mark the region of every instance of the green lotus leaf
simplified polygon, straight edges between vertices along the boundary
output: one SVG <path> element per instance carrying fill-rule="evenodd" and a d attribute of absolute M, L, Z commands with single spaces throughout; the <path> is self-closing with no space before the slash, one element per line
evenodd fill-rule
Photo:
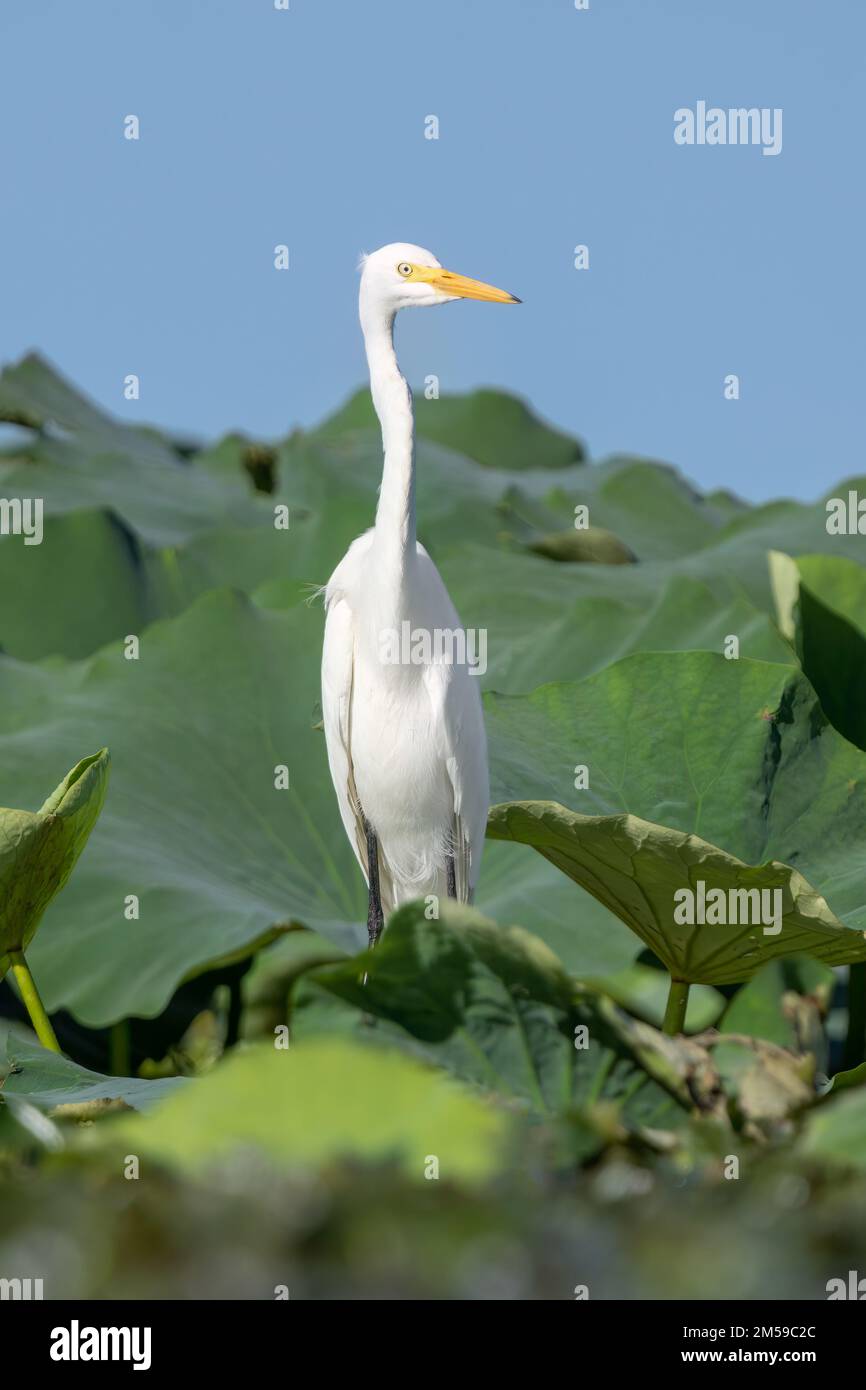
<path fill-rule="evenodd" d="M 105 1076 L 78 1065 L 67 1058 L 44 1048 L 28 1037 L 21 1035 L 4 1023 L 0 1023 L 0 1078 L 4 1079 L 0 1097 L 13 1097 L 44 1110 L 53 1110 L 58 1106 L 94 1107 L 94 1112 L 112 1101 L 121 1101 L 137 1110 L 145 1109 L 176 1090 L 183 1089 L 194 1083 L 185 1078 L 172 1077 L 149 1080 L 132 1077 Z"/>
<path fill-rule="evenodd" d="M 819 695 L 825 713 L 836 729 L 857 746 L 866 750 L 866 568 L 843 556 L 813 555 L 794 560 L 776 551 L 771 557 L 771 569 L 780 628 L 794 645 L 804 670 Z"/>
<path fill-rule="evenodd" d="M 43 502 L 45 520 L 78 510 L 111 509 L 135 536 L 148 545 L 175 545 L 211 526 L 247 520 L 254 525 L 269 512 L 265 500 L 253 497 L 243 479 L 220 478 L 204 469 L 198 470 L 186 463 L 175 448 L 156 432 L 123 424 L 106 415 L 73 388 L 41 358 L 31 355 L 0 373 L 0 419 L 24 419 L 36 431 L 22 448 L 25 460 L 0 464 L 0 484 L 5 499 L 39 497 Z"/>
<path fill-rule="evenodd" d="M 19 536 L 0 537 L 0 650 L 23 660 L 36 660 L 47 654 L 83 657 L 112 639 L 140 631 L 151 616 L 151 599 L 144 570 L 130 534 L 108 511 L 82 510 L 45 518 L 42 544 L 27 546 Z"/>
<path fill-rule="evenodd" d="M 866 933 L 844 927 L 798 871 L 777 862 L 748 866 L 703 839 L 626 814 L 609 817 L 581 816 L 556 803 L 526 802 L 492 807 L 487 834 L 531 845 L 625 922 L 662 961 L 674 979 L 692 983 L 727 984 L 749 979 L 766 961 L 803 951 L 833 965 L 866 960 Z M 749 924 L 680 921 L 677 895 L 687 889 L 699 896 L 702 885 L 726 896 L 725 918 L 751 916 Z M 754 925 L 755 905 L 764 893 L 780 893 L 781 919 L 778 925 L 768 916 Z"/>
<path fill-rule="evenodd" d="M 866 1061 L 850 1069 L 838 1072 L 832 1077 L 829 1094 L 851 1089 L 862 1087 L 866 1084 Z"/>
<path fill-rule="evenodd" d="M 708 842 L 744 865 L 758 866 L 773 861 L 798 870 L 845 926 L 866 931 L 866 756 L 830 727 L 813 688 L 795 667 L 696 652 L 635 654 L 581 681 L 544 686 L 527 696 L 485 696 L 486 717 L 491 749 L 493 798 L 498 801 L 557 801 L 583 815 L 613 816 L 625 813 Z M 551 943 L 571 970 L 576 965 L 561 943 Z M 575 902 L 575 917 L 584 916 L 585 899 Z"/>
<path fill-rule="evenodd" d="M 655 563 L 647 565 L 554 565 L 534 555 L 492 551 L 477 545 L 463 545 L 449 552 L 442 563 L 443 575 L 465 624 L 487 631 L 487 672 L 481 679 L 485 688 L 508 694 L 526 693 L 547 682 L 581 679 L 635 651 L 701 650 L 722 653 L 731 634 L 738 636 L 740 657 L 791 664 L 794 660 L 790 647 L 780 636 L 772 620 L 744 597 L 737 580 L 720 574 L 707 579 Z"/>
<path fill-rule="evenodd" d="M 481 465 L 501 470 L 559 469 L 583 460 L 584 452 L 580 443 L 544 423 L 519 399 L 505 392 L 481 389 L 465 395 L 455 395 L 429 401 L 420 391 L 415 394 L 416 435 L 464 453 Z M 316 433 L 323 438 L 341 437 L 353 429 L 379 430 L 369 391 L 364 389 L 354 394 L 339 411 L 320 426 Z"/>

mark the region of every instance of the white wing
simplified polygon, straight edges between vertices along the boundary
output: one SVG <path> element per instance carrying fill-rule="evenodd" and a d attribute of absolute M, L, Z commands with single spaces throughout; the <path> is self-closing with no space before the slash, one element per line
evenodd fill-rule
<path fill-rule="evenodd" d="M 328 606 L 325 629 L 322 664 L 322 697 L 323 721 L 330 769 L 344 826 L 351 845 L 366 876 L 367 872 L 366 841 L 356 796 L 351 761 L 351 706 L 353 663 L 353 636 L 351 611 L 346 600 L 338 600 Z"/>
<path fill-rule="evenodd" d="M 457 901 L 470 902 L 477 881 L 485 835 L 489 800 L 488 773 L 481 702 L 476 678 L 469 675 L 465 668 L 447 668 L 430 666 L 424 675 L 433 708 L 433 720 L 440 734 L 444 764 L 453 792 L 453 823 L 451 829 L 451 841 L 454 860 Z"/>
<path fill-rule="evenodd" d="M 365 878 L 369 882 L 366 834 L 355 782 L 352 759 L 351 715 L 355 641 L 352 609 L 342 592 L 354 565 L 369 546 L 371 533 L 367 533 L 355 541 L 330 579 L 326 592 L 326 616 L 322 662 L 322 700 L 323 722 L 330 770 L 345 831 Z M 381 902 L 386 914 L 394 908 L 393 892 L 386 868 L 380 857 L 379 868 Z"/>
<path fill-rule="evenodd" d="M 479 873 L 489 806 L 489 781 L 483 713 L 478 678 L 470 674 L 467 665 L 453 666 L 429 666 L 425 673 L 425 681 L 433 709 L 433 724 L 439 731 L 445 768 L 453 790 L 453 819 L 452 836 L 457 900 L 470 902 Z M 462 625 L 438 571 L 421 544 L 418 548 L 425 585 L 441 615 L 441 624 L 454 630 Z"/>

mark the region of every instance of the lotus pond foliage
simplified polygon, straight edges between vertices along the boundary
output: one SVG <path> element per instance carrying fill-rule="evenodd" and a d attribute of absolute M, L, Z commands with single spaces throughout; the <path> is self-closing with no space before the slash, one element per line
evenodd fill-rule
<path fill-rule="evenodd" d="M 475 905 L 417 902 L 395 912 L 376 951 L 366 952 L 366 896 L 331 794 L 317 700 L 323 614 L 315 592 L 374 513 L 382 450 L 366 392 L 314 430 L 267 442 L 234 435 L 207 446 L 108 418 L 37 355 L 0 374 L 0 498 L 43 500 L 42 543 L 0 534 L 0 1171 L 0 1274 L 41 1222 L 90 1249 L 71 1272 L 60 1236 L 44 1255 L 50 1296 L 241 1297 L 428 1297 L 622 1297 L 823 1297 L 826 1281 L 844 1274 L 866 1234 L 866 734 L 864 730 L 866 536 L 827 527 L 827 498 L 866 493 L 866 478 L 837 478 L 822 499 L 751 506 L 722 491 L 704 496 L 670 466 L 628 456 L 590 463 L 584 447 L 495 390 L 418 404 L 418 527 L 468 627 L 486 632 L 485 708 L 494 803 Z M 773 902 L 772 918 L 735 923 L 705 910 L 720 902 Z M 699 904 L 698 917 L 674 912 L 682 892 Z"/>

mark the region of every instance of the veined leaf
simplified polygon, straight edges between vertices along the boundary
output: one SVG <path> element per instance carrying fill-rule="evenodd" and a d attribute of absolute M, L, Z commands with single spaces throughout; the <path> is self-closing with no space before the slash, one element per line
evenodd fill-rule
<path fill-rule="evenodd" d="M 582 816 L 556 803 L 528 802 L 498 805 L 491 809 L 488 832 L 493 838 L 510 839 L 531 845 L 624 921 L 663 962 L 673 978 L 691 983 L 724 984 L 749 979 L 767 960 L 806 951 L 833 965 L 866 959 L 866 933 L 843 927 L 824 901 L 797 871 L 776 861 L 751 867 L 702 839 L 625 814 L 611 817 Z M 702 882 L 708 891 L 719 890 L 726 896 L 725 916 L 749 915 L 748 925 L 677 921 L 677 895 L 687 889 L 699 897 Z M 781 894 L 781 930 L 772 923 L 754 923 L 756 898 L 766 891 Z"/>

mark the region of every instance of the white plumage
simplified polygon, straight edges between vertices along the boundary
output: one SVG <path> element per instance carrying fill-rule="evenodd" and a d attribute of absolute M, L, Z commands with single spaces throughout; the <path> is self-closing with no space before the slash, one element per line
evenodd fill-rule
<path fill-rule="evenodd" d="M 478 876 L 489 800 L 486 744 L 478 680 L 465 661 L 436 661 L 436 642 L 444 635 L 444 649 L 461 624 L 437 568 L 415 536 L 414 431 L 411 393 L 399 370 L 393 344 L 393 320 L 399 308 L 470 298 L 517 303 L 510 294 L 444 270 L 428 251 L 401 242 L 385 247 L 363 260 L 359 309 L 370 373 L 372 397 L 382 427 L 384 462 L 375 526 L 354 542 L 326 585 L 326 621 L 322 667 L 322 705 L 330 768 L 345 829 L 369 885 L 371 834 L 375 837 L 381 907 L 375 901 L 375 865 L 368 924 L 373 945 L 385 916 L 403 901 L 434 894 L 444 898 L 451 887 L 459 901 L 469 901 Z M 413 660 L 404 637 L 419 635 Z"/>

